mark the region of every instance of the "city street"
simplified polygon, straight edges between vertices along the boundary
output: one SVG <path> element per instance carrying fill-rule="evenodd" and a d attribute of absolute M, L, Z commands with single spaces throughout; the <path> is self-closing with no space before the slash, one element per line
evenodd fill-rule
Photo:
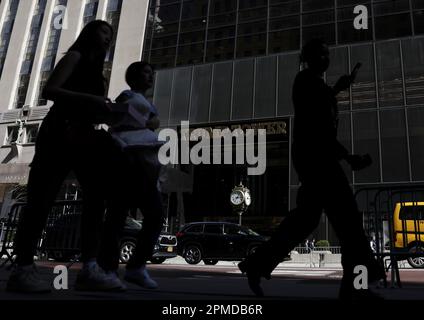
<path fill-rule="evenodd" d="M 244 300 L 248 301 L 259 300 L 337 300 L 338 287 L 342 272 L 339 266 L 322 268 L 309 268 L 299 264 L 285 263 L 279 265 L 272 275 L 272 279 L 262 281 L 266 297 L 262 299 L 255 298 L 248 287 L 246 279 L 237 268 L 236 262 L 219 262 L 216 266 L 196 265 L 188 265 L 180 258 L 176 258 L 159 265 L 149 264 L 148 268 L 152 277 L 157 280 L 160 286 L 159 290 L 147 290 L 128 283 L 128 290 L 123 293 L 81 292 L 73 291 L 72 286 L 80 266 L 79 262 L 69 268 L 69 290 L 53 290 L 50 294 L 34 295 L 25 295 L 8 293 L 4 290 L 9 272 L 4 268 L 0 269 L 0 300 L 139 300 L 186 301 L 193 300 Z M 392 289 L 389 282 L 388 288 L 379 288 L 375 290 L 389 300 L 424 300 L 424 270 L 414 269 L 405 269 L 400 271 L 403 288 Z M 39 265 L 45 279 L 54 279 L 53 268 L 58 264 L 54 262 L 40 262 Z M 125 265 L 121 265 L 120 272 L 122 277 Z"/>

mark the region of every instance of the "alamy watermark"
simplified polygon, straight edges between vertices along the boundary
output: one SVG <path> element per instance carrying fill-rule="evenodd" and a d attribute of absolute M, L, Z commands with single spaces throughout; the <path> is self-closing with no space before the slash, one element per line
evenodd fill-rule
<path fill-rule="evenodd" d="M 53 14 L 54 12 L 53 21 L 53 26 L 56 30 L 60 30 L 64 29 L 64 30 L 68 29 L 68 20 L 67 7 L 63 5 L 58 5 L 54 7 Z"/>
<path fill-rule="evenodd" d="M 248 129 L 244 130 L 237 128 L 232 131 L 228 128 L 223 129 L 213 129 L 211 133 L 207 130 L 202 128 L 195 129 L 190 132 L 189 121 L 182 121 L 180 133 L 181 137 L 179 145 L 179 136 L 177 131 L 172 129 L 164 129 L 159 132 L 159 140 L 166 143 L 160 148 L 158 156 L 159 161 L 162 165 L 175 164 L 212 164 L 216 165 L 225 164 L 234 164 L 234 159 L 236 164 L 242 165 L 248 163 L 247 175 L 261 175 L 265 173 L 266 169 L 266 129 Z M 235 148 L 235 160 L 233 157 L 233 139 L 236 139 Z M 197 142 L 195 145 L 190 148 L 190 142 Z"/>

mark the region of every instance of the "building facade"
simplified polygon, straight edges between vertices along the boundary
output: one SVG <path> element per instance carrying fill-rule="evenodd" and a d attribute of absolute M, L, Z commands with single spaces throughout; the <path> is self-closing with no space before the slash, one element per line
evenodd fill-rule
<path fill-rule="evenodd" d="M 108 55 L 104 73 L 109 82 L 108 96 L 113 99 L 126 87 L 124 76 L 126 67 L 131 63 L 141 58 L 148 7 L 146 1 L 130 0 L 0 0 L 0 158 L 0 203 L 7 191 L 16 184 L 26 184 L 29 170 L 28 166 L 34 154 L 34 144 L 41 121 L 47 113 L 52 103 L 41 98 L 41 92 L 55 65 L 74 41 L 85 24 L 95 19 L 107 20 L 112 25 L 115 31 L 112 47 Z"/>
<path fill-rule="evenodd" d="M 168 171 L 164 192 L 168 193 L 167 204 L 168 215 L 177 229 L 184 222 L 202 220 L 239 220 L 229 202 L 231 189 L 241 182 L 250 189 L 253 201 L 247 212 L 243 214 L 243 222 L 265 233 L 280 221 L 294 205 L 299 184 L 291 163 L 291 133 L 293 122 L 291 89 L 295 75 L 300 70 L 299 53 L 302 44 L 314 37 L 324 38 L 330 46 L 332 64 L 325 76 L 328 83 L 333 85 L 341 74 L 348 73 L 357 62 L 363 63 L 352 89 L 338 96 L 340 113 L 339 138 L 352 153 L 369 153 L 374 161 L 372 166 L 363 171 L 354 173 L 345 168 L 354 190 L 362 187 L 422 183 L 424 179 L 424 130 L 424 0 L 101 0 L 0 0 L 0 120 L 0 196 L 13 185 L 26 183 L 29 164 L 33 156 L 35 140 L 39 125 L 51 105 L 39 95 L 56 63 L 75 39 L 84 25 L 94 19 L 108 20 L 116 31 L 112 47 L 105 65 L 105 75 L 109 81 L 109 97 L 114 98 L 125 87 L 124 74 L 128 65 L 141 57 L 155 65 L 157 71 L 152 98 L 159 110 L 162 127 L 180 129 L 181 121 L 190 121 L 191 128 L 267 129 L 267 169 L 264 175 L 248 176 L 243 164 L 225 165 L 203 164 L 178 166 L 179 171 Z M 366 15 L 367 29 L 356 29 L 353 21 L 360 15 L 354 11 L 358 5 L 363 5 L 361 13 Z M 316 239 L 332 238 L 331 231 L 324 219 Z M 58 21 L 64 28 L 55 28 Z M 66 20 L 61 19 L 66 8 Z"/>
<path fill-rule="evenodd" d="M 324 38 L 330 46 L 331 64 L 325 76 L 328 84 L 334 84 L 340 75 L 349 73 L 358 61 L 363 65 L 352 88 L 338 97 L 340 113 L 339 139 L 353 153 L 363 154 L 368 153 L 374 158 L 372 166 L 362 171 L 353 173 L 346 168 L 346 172 L 355 190 L 362 187 L 422 183 L 424 179 L 424 152 L 424 0 L 359 1 L 354 0 L 151 0 L 143 57 L 156 65 L 157 71 L 154 100 L 162 117 L 162 126 L 177 127 L 182 120 L 189 120 L 192 127 L 232 127 L 249 125 L 262 126 L 272 123 L 285 127 L 287 132 L 276 134 L 275 128 L 270 127 L 267 146 L 268 154 L 267 172 L 262 176 L 244 176 L 238 167 L 198 166 L 194 168 L 194 191 L 184 197 L 185 218 L 189 220 L 230 218 L 232 214 L 228 199 L 231 188 L 241 180 L 251 189 L 253 202 L 245 217 L 259 227 L 259 221 L 269 224 L 285 215 L 294 205 L 299 184 L 290 159 L 291 130 L 293 122 L 293 108 L 291 98 L 291 89 L 295 75 L 300 70 L 299 53 L 302 44 L 314 37 Z M 365 6 L 368 29 L 354 28 L 354 20 L 363 10 L 354 13 L 357 5 Z M 324 222 L 317 238 L 328 238 L 329 229 Z M 311 144 L 315 137 L 311 132 Z"/>

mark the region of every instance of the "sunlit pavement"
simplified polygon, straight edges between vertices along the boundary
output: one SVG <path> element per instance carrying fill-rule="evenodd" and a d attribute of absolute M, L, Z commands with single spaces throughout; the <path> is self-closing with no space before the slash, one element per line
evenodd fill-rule
<path fill-rule="evenodd" d="M 128 291 L 121 293 L 89 292 L 76 292 L 72 288 L 77 273 L 81 265 L 77 263 L 72 265 L 68 270 L 68 290 L 54 290 L 50 293 L 38 295 L 25 295 L 5 292 L 6 281 L 10 272 L 5 268 L 0 269 L 0 300 L 121 300 L 158 300 L 162 301 L 185 300 L 258 300 L 251 292 L 247 285 L 246 279 L 237 268 L 237 262 L 220 262 L 214 266 L 208 266 L 201 263 L 197 265 L 190 265 L 177 258 L 173 264 L 171 260 L 159 265 L 149 264 L 148 268 L 151 275 L 160 285 L 159 290 L 147 290 L 132 284 L 128 284 Z M 266 295 L 265 299 L 272 300 L 337 300 L 339 281 L 343 272 L 339 265 L 322 267 L 297 266 L 286 262 L 279 265 L 272 275 L 272 280 L 263 280 L 263 287 Z M 388 288 L 379 288 L 375 290 L 388 300 L 424 300 L 424 270 L 414 269 L 401 270 L 401 277 L 403 288 L 392 288 L 389 281 Z M 53 270 L 57 263 L 44 261 L 38 263 L 43 276 L 47 280 L 53 280 L 56 275 Z M 122 279 L 125 266 L 121 264 L 120 273 Z"/>

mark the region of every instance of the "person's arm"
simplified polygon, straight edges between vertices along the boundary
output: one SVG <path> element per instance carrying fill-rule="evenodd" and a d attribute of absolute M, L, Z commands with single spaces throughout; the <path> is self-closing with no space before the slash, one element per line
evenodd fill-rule
<path fill-rule="evenodd" d="M 148 129 L 155 130 L 159 128 L 160 126 L 160 121 L 158 116 L 155 116 L 150 119 L 146 121 L 146 126 Z"/>
<path fill-rule="evenodd" d="M 56 102 L 74 105 L 76 106 L 82 104 L 99 108 L 101 110 L 107 110 L 106 101 L 104 97 L 68 90 L 63 88 L 63 86 L 69 78 L 79 62 L 81 58 L 81 54 L 76 51 L 70 51 L 60 60 L 46 84 L 42 94 L 43 98 Z"/>

